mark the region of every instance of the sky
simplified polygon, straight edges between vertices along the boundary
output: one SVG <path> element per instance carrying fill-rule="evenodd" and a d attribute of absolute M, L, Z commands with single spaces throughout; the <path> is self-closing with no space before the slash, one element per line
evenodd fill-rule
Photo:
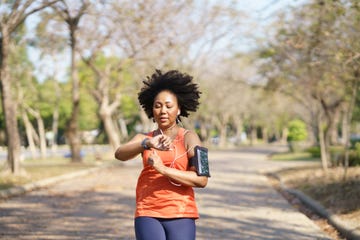
<path fill-rule="evenodd" d="M 287 9 L 291 6 L 295 6 L 304 3 L 310 0 L 235 0 L 237 7 L 245 13 L 250 18 L 246 20 L 246 23 L 249 23 L 249 29 L 256 35 L 263 35 L 267 29 L 265 27 L 277 14 L 281 10 Z M 67 64 L 69 59 L 66 55 L 58 57 L 63 60 L 56 64 L 56 69 L 52 63 L 52 59 L 41 59 L 39 52 L 33 49 L 29 49 L 29 56 L 31 61 L 35 63 L 36 67 L 35 73 L 38 77 L 40 81 L 44 80 L 47 75 L 52 75 L 56 71 L 57 78 L 61 80 L 66 79 L 66 72 Z M 248 42 L 248 44 L 243 44 L 245 48 L 250 46 L 256 44 L 255 42 Z M 31 27 L 31 23 L 38 21 L 30 18 L 28 22 L 28 26 Z M 256 28 L 252 29 L 250 23 L 256 24 Z M 241 49 L 245 51 L 247 49 Z"/>
<path fill-rule="evenodd" d="M 271 28 L 269 26 L 273 20 L 275 20 L 279 13 L 283 11 L 289 10 L 293 7 L 309 2 L 309 0 L 236 0 L 239 9 L 243 11 L 249 17 L 246 21 L 250 27 L 248 27 L 249 36 L 253 36 L 245 39 L 246 44 L 244 46 L 241 50 L 245 52 L 250 49 L 255 47 L 256 48 L 259 42 L 253 37 L 265 38 L 270 35 Z"/>
<path fill-rule="evenodd" d="M 253 17 L 254 20 L 261 24 L 267 22 L 271 17 L 275 16 L 278 11 L 281 10 L 285 9 L 291 6 L 295 6 L 309 1 L 307 0 L 237 0 L 238 7 Z"/>

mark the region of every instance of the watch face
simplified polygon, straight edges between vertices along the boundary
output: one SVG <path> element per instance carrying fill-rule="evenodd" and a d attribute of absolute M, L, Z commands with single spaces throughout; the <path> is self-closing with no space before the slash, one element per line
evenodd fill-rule
<path fill-rule="evenodd" d="M 145 138 L 141 143 L 141 145 L 144 149 L 148 149 L 150 148 L 146 145 L 146 141 L 149 139 L 147 138 Z"/>

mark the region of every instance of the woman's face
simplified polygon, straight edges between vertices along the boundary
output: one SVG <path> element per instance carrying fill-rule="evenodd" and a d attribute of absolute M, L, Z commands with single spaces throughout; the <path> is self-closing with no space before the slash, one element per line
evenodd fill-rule
<path fill-rule="evenodd" d="M 160 92 L 159 92 L 155 98 L 154 100 L 153 111 L 154 119 L 158 124 L 160 128 L 167 128 L 173 126 L 173 124 L 175 124 L 177 116 L 180 112 L 177 99 L 175 95 L 169 91 L 168 90 L 164 90 Z"/>

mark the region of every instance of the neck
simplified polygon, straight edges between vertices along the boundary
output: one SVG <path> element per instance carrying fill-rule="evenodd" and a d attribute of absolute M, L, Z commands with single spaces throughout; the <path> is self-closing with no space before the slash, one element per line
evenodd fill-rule
<path fill-rule="evenodd" d="M 177 126 L 176 121 L 173 125 L 167 128 L 162 128 L 164 129 L 160 128 L 159 129 L 161 133 L 161 134 L 165 135 L 163 134 L 168 135 L 172 134 L 171 133 L 171 130 L 175 128 Z"/>

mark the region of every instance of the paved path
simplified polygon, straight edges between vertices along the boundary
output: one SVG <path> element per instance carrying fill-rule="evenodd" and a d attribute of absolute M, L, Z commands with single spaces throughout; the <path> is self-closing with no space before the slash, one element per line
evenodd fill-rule
<path fill-rule="evenodd" d="M 0 239 L 69 239 L 73 240 L 94 239 L 134 239 L 133 226 L 134 199 L 136 180 L 140 170 L 140 160 L 135 160 L 79 178 L 66 181 L 55 185 L 50 188 L 37 191 L 6 201 L 0 202 Z M 210 151 L 212 176 L 206 189 L 196 189 L 196 195 L 201 216 L 197 223 L 197 240 L 271 239 L 297 240 L 304 239 L 330 239 L 310 220 L 291 206 L 271 187 L 266 178 L 258 172 L 282 167 L 291 163 L 277 163 L 266 161 L 266 156 L 273 148 L 251 148 L 234 151 Z"/>

